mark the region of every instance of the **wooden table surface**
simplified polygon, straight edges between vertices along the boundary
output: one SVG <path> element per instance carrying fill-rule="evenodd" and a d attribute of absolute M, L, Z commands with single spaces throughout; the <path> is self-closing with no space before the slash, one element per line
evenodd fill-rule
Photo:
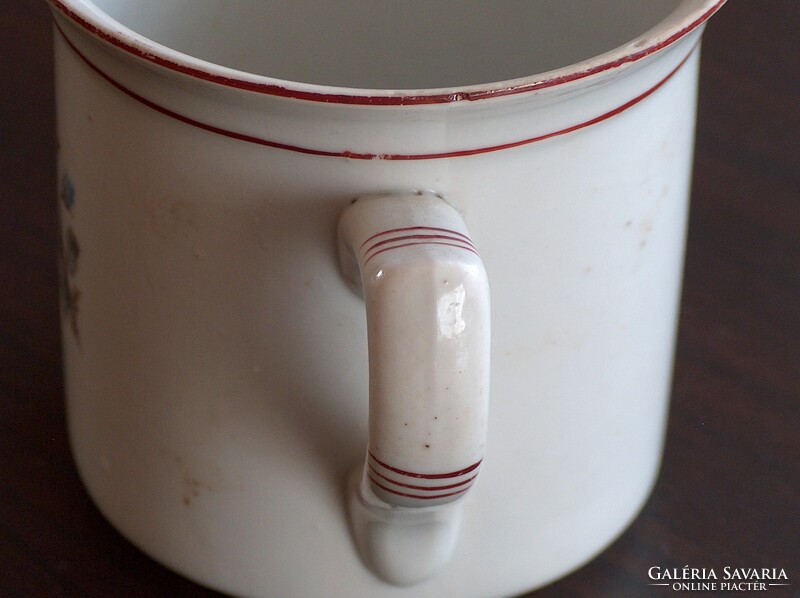
<path fill-rule="evenodd" d="M 589 565 L 536 593 L 537 598 L 666 596 L 679 591 L 647 585 L 649 567 L 680 568 L 783 568 L 791 585 L 767 589 L 769 596 L 800 596 L 800 46 L 800 2 L 796 0 L 732 0 L 709 24 L 704 43 L 693 201 L 672 405 L 663 470 L 654 492 L 639 518 L 613 545 Z M 58 324 L 57 251 L 51 34 L 48 9 L 42 0 L 0 0 L 0 357 L 0 597 L 211 597 L 215 594 L 177 576 L 140 554 L 106 523 L 84 493 L 70 457 L 65 427 Z"/>

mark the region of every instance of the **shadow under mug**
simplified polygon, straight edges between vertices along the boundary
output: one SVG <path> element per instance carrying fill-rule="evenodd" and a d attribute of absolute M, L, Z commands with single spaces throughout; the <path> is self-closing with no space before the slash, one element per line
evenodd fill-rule
<path fill-rule="evenodd" d="M 471 2 L 309 2 L 50 0 L 54 14 L 63 280 L 63 337 L 69 426 L 73 451 L 83 481 L 100 510 L 133 543 L 167 566 L 210 587 L 246 596 L 473 597 L 511 595 L 545 584 L 590 560 L 629 524 L 649 494 L 658 471 L 668 404 L 690 180 L 700 38 L 706 21 L 725 0 Z"/>

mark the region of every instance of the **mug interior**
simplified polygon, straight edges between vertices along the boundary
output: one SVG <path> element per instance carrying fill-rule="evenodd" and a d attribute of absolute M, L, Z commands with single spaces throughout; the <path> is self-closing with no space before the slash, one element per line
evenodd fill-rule
<path fill-rule="evenodd" d="M 226 67 L 282 80 L 337 87 L 393 90 L 461 87 L 519 78 L 560 68 L 598 55 L 628 43 L 666 18 L 681 4 L 682 0 L 399 0 L 119 0 L 93 0 L 96 7 L 135 32 L 176 51 Z"/>

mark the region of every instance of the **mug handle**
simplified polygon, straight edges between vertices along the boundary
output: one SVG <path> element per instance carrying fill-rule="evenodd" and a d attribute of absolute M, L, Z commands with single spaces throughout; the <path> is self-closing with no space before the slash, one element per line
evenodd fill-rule
<path fill-rule="evenodd" d="M 490 309 L 489 285 L 483 263 L 458 211 L 437 195 L 419 193 L 356 199 L 341 215 L 338 232 L 340 266 L 347 281 L 364 297 L 367 317 L 369 368 L 369 438 L 365 463 L 351 485 L 351 522 L 362 556 L 382 578 L 405 585 L 431 575 L 449 559 L 457 534 L 460 517 L 460 502 L 476 480 L 485 452 L 489 387 Z"/>

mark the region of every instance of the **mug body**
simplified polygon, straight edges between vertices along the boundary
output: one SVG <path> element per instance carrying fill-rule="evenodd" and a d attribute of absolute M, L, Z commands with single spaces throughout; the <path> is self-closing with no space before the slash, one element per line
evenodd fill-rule
<path fill-rule="evenodd" d="M 649 494 L 658 470 L 668 405 L 690 178 L 700 25 L 626 64 L 608 64 L 582 76 L 488 97 L 386 94 L 373 97 L 335 90 L 319 94 L 207 77 L 136 51 L 123 35 L 114 41 L 67 6 L 55 2 L 56 77 L 63 262 L 63 337 L 69 425 L 73 452 L 84 483 L 104 515 L 134 544 L 172 569 L 221 591 L 254 597 L 508 596 L 547 583 L 588 561 L 626 528 Z M 452 562 L 435 577 L 411 589 L 392 587 L 373 576 L 359 560 L 348 526 L 344 488 L 348 472 L 363 460 L 367 437 L 367 349 L 364 305 L 343 280 L 336 261 L 336 226 L 340 214 L 356 197 L 414 190 L 437 192 L 460 211 L 486 266 L 492 293 L 491 401 L 487 451 L 480 479 L 464 502 L 463 528 Z"/>

